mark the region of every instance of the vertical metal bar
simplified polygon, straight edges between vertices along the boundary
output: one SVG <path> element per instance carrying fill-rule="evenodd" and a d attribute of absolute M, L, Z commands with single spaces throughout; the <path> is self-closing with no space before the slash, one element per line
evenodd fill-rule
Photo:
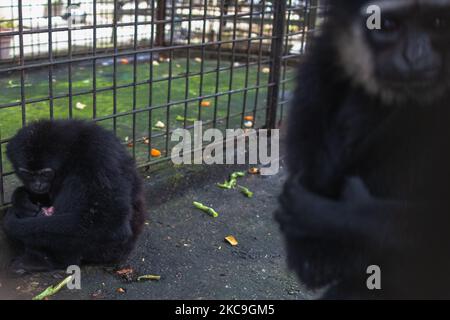
<path fill-rule="evenodd" d="M 230 69 L 229 88 L 228 98 L 227 109 L 226 123 L 226 127 L 229 128 L 230 117 L 231 109 L 231 105 L 233 85 L 234 71 L 234 64 L 236 52 L 237 24 L 238 7 L 238 3 L 236 1 L 234 4 L 233 29 L 232 42 L 232 49 Z"/>
<path fill-rule="evenodd" d="M 48 0 L 47 4 L 48 8 L 48 57 L 50 64 L 48 70 L 48 89 L 50 113 L 50 119 L 54 119 L 54 110 L 53 87 L 53 57 L 52 34 L 52 14 L 53 16 L 52 7 L 52 1 Z"/>
<path fill-rule="evenodd" d="M 148 102 L 150 107 L 152 106 L 153 98 L 153 51 L 151 51 L 150 54 L 149 77 L 149 91 Z M 150 46 L 151 50 L 154 46 L 155 38 L 155 0 L 151 0 L 151 25 Z M 147 151 L 148 159 L 151 160 L 152 138 L 152 109 L 150 108 L 148 115 L 148 147 Z"/>
<path fill-rule="evenodd" d="M 19 29 L 19 36 L 20 64 L 22 67 L 25 65 L 24 56 L 24 51 L 23 28 L 23 7 L 22 0 L 18 0 L 18 7 Z M 25 92 L 25 70 L 23 67 L 20 72 L 21 92 L 21 107 L 22 125 L 23 127 L 26 123 L 26 108 L 25 99 L 26 101 Z"/>
<path fill-rule="evenodd" d="M 157 0 L 157 15 L 156 20 L 158 21 L 156 33 L 156 46 L 165 46 L 165 23 L 163 22 L 166 18 L 166 0 Z"/>
<path fill-rule="evenodd" d="M 305 45 L 307 36 L 307 28 L 306 24 L 308 15 L 309 1 L 310 0 L 306 0 L 304 5 L 303 16 L 302 28 L 301 35 L 301 46 L 300 53 L 304 53 L 305 49 Z"/>
<path fill-rule="evenodd" d="M 279 116 L 280 121 L 282 121 L 284 114 L 284 103 L 286 96 L 286 83 L 284 80 L 288 79 L 287 78 L 287 74 L 288 62 L 286 58 L 283 62 L 282 73 L 281 80 L 283 80 L 283 82 L 281 88 L 281 102 L 282 104 L 278 106 L 281 108 L 280 113 L 280 118 Z M 289 48 L 289 42 L 290 34 L 289 30 L 291 22 L 292 8 L 292 0 L 289 0 L 288 3 L 287 15 L 287 19 L 285 27 L 285 38 L 284 42 L 283 55 L 285 55 L 289 54 L 288 50 Z"/>
<path fill-rule="evenodd" d="M 93 32 L 92 30 L 93 38 L 93 61 L 92 65 L 93 71 L 92 75 L 93 79 L 93 85 L 92 83 L 93 93 L 93 113 L 92 115 L 93 119 L 96 119 L 97 113 L 97 61 L 96 57 L 97 53 L 97 2 L 98 1 L 94 0 L 92 4 L 93 6 Z"/>
<path fill-rule="evenodd" d="M 134 52 L 133 57 L 134 57 L 133 64 L 133 78 L 132 109 L 134 112 L 137 108 L 137 53 L 136 53 L 138 46 L 138 25 L 139 19 L 138 10 L 139 0 L 134 1 L 135 8 L 134 13 L 135 17 L 134 22 L 134 31 L 133 48 Z M 133 112 L 132 117 L 132 139 L 133 143 L 132 150 L 133 158 L 136 158 L 136 114 L 137 113 Z"/>
<path fill-rule="evenodd" d="M 246 57 L 246 63 L 245 80 L 245 84 L 244 86 L 245 88 L 243 100 L 243 106 L 241 118 L 241 126 L 245 125 L 244 124 L 244 120 L 247 106 L 249 79 L 249 68 L 251 51 L 252 39 L 253 18 L 254 10 L 254 0 L 250 0 L 250 13 L 249 26 L 248 37 Z"/>
<path fill-rule="evenodd" d="M 113 116 L 114 114 L 113 121 L 113 130 L 116 135 L 117 133 L 117 78 L 117 58 L 116 54 L 118 53 L 118 42 L 117 38 L 118 20 L 118 8 L 119 10 L 118 0 L 114 0 L 113 26 L 113 46 L 114 50 L 113 67 Z"/>
<path fill-rule="evenodd" d="M 254 126 L 256 126 L 256 120 L 257 122 L 256 116 L 257 108 L 258 108 L 260 88 L 259 88 L 261 84 L 261 74 L 263 43 L 264 30 L 265 22 L 265 20 L 266 0 L 262 0 L 260 4 L 260 10 L 259 14 L 261 15 L 260 19 L 259 30 L 259 38 L 260 36 L 258 51 L 257 73 L 256 78 L 256 83 L 255 102 L 254 106 L 253 111 Z"/>
<path fill-rule="evenodd" d="M 166 116 L 166 126 L 165 149 L 165 156 L 169 156 L 170 152 L 169 151 L 169 144 L 170 122 L 170 106 L 172 91 L 173 64 L 173 49 L 169 49 L 169 67 L 168 74 L 169 72 L 168 87 L 167 97 Z M 176 0 L 171 1 L 170 36 L 170 40 L 169 46 L 172 47 L 174 42 L 174 31 L 176 7 Z"/>
<path fill-rule="evenodd" d="M 72 73 L 72 63 L 71 61 L 73 57 L 72 46 L 72 35 L 71 24 L 69 24 L 68 33 L 68 55 L 69 59 L 68 70 L 68 79 L 69 109 L 69 117 L 72 118 L 73 116 L 73 94 Z M 71 0 L 68 0 L 68 6 L 70 9 L 71 5 Z M 72 19 L 72 16 L 70 16 L 69 19 Z"/>
<path fill-rule="evenodd" d="M 276 1 L 274 4 L 274 22 L 272 34 L 272 41 L 270 57 L 271 61 L 271 65 L 269 79 L 270 86 L 268 90 L 266 125 L 267 130 L 276 128 L 277 112 L 279 97 L 281 74 L 282 61 L 283 49 L 284 29 L 286 18 L 286 1 Z"/>
<path fill-rule="evenodd" d="M 200 77 L 199 86 L 199 97 L 203 98 L 204 76 L 204 68 L 206 37 L 206 24 L 207 18 L 208 2 L 209 1 L 205 0 L 203 2 L 203 17 L 202 34 L 201 55 Z M 198 119 L 202 121 L 202 100 L 199 100 L 198 107 Z"/>
<path fill-rule="evenodd" d="M 220 22 L 219 30 L 217 38 L 218 43 L 217 52 L 217 68 L 216 72 L 215 93 L 214 110 L 213 127 L 216 128 L 217 124 L 218 101 L 218 96 L 220 84 L 220 72 L 222 57 L 222 38 L 224 23 L 224 8 L 225 4 L 224 1 L 221 1 L 219 11 L 220 9 L 219 15 L 220 13 L 219 24 Z"/>
<path fill-rule="evenodd" d="M 185 75 L 186 73 L 185 84 L 185 93 L 184 116 L 184 120 L 183 127 L 186 128 L 187 126 L 187 116 L 188 104 L 187 100 L 189 99 L 190 79 L 190 73 L 191 47 L 192 25 L 192 16 L 193 4 L 193 0 L 189 0 L 188 30 L 187 39 L 187 43 L 186 66 L 186 70 Z"/>
<path fill-rule="evenodd" d="M 315 28 L 316 27 L 317 17 L 319 5 L 319 0 L 308 0 L 309 4 L 308 9 L 309 7 L 308 14 L 308 21 L 307 26 L 308 30 L 307 39 L 308 40 L 313 36 L 313 32 L 312 32 Z M 311 41 L 307 41 L 307 43 L 310 43 Z"/>

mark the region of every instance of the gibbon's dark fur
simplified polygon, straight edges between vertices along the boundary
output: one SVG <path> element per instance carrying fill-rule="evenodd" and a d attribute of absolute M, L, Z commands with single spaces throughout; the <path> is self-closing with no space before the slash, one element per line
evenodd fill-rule
<path fill-rule="evenodd" d="M 288 166 L 290 175 L 280 198 L 280 208 L 275 214 L 286 240 L 289 264 L 297 273 L 301 281 L 311 288 L 327 287 L 324 299 L 395 298 L 450 298 L 450 34 L 450 28 L 443 32 L 444 40 L 438 50 L 440 54 L 439 79 L 422 79 L 423 84 L 415 86 L 401 85 L 396 90 L 385 87 L 378 75 L 391 72 L 390 60 L 377 64 L 385 56 L 377 55 L 377 49 L 370 46 L 354 26 L 365 5 L 378 1 L 335 0 L 331 2 L 328 19 L 321 33 L 315 40 L 299 70 L 298 84 L 289 119 L 288 132 Z M 381 268 L 381 290 L 369 290 L 367 286 L 367 267 L 374 264 Z M 449 17 L 450 1 L 435 1 L 438 11 Z M 411 0 L 406 10 L 421 10 L 422 6 L 433 1 Z"/>
<path fill-rule="evenodd" d="M 13 205 L 7 212 L 4 218 L 4 230 L 7 235 L 19 248 L 21 253 L 12 264 L 13 271 L 20 273 L 28 271 L 45 271 L 82 263 L 97 264 L 112 264 L 122 262 L 131 251 L 143 225 L 145 212 L 143 189 L 133 160 L 117 138 L 112 133 L 92 123 L 74 120 L 37 121 L 23 128 L 12 138 L 7 147 L 7 155 L 21 179 L 20 170 L 39 170 L 43 168 L 51 168 L 55 172 L 48 195 L 34 195 L 26 186 L 17 189 L 14 193 L 12 201 Z M 54 214 L 50 217 L 37 214 L 42 205 L 54 207 Z"/>

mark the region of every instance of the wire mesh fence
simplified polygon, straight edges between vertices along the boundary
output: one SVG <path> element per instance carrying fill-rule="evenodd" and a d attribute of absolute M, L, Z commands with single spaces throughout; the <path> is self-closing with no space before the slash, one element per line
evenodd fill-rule
<path fill-rule="evenodd" d="M 204 128 L 275 128 L 283 117 L 284 107 L 289 99 L 296 62 L 305 51 L 308 37 L 316 25 L 318 1 L 289 0 L 285 1 L 252 0 L 2 0 L 0 6 L 0 121 L 0 207 L 8 202 L 11 190 L 18 184 L 5 155 L 6 146 L 9 140 L 21 127 L 33 120 L 74 118 L 89 119 L 115 132 L 127 147 L 140 166 L 146 166 L 169 159 L 172 144 L 170 134 L 177 128 L 193 129 L 193 121 L 201 120 Z M 162 155 L 155 157 L 152 150 L 159 150 Z"/>

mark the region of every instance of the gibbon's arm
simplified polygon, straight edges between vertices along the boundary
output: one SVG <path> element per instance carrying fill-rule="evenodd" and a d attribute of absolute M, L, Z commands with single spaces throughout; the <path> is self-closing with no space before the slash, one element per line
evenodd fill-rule
<path fill-rule="evenodd" d="M 80 222 L 80 216 L 72 214 L 55 215 L 50 217 L 42 216 L 31 218 L 18 218 L 15 214 L 14 209 L 9 209 L 3 220 L 4 228 L 7 234 L 14 238 L 19 239 L 30 237 L 35 237 L 41 235 L 63 235 L 67 236 L 74 235 L 78 233 L 81 234 L 82 230 Z"/>
<path fill-rule="evenodd" d="M 53 204 L 55 213 L 51 216 L 39 216 L 31 218 L 19 218 L 16 214 L 14 207 L 9 210 L 4 218 L 4 227 L 6 232 L 11 236 L 18 239 L 30 237 L 29 238 L 41 235 L 59 235 L 70 236 L 78 234 L 81 235 L 83 231 L 82 222 L 82 215 L 88 211 L 88 207 L 86 203 L 85 196 L 86 188 L 79 179 L 73 178 L 69 178 L 64 181 L 63 186 L 56 197 Z"/>
<path fill-rule="evenodd" d="M 40 207 L 36 204 L 31 201 L 29 192 L 23 187 L 19 187 L 13 192 L 11 200 L 13 209 L 17 217 L 22 218 L 28 218 L 36 216 L 40 211 Z"/>
<path fill-rule="evenodd" d="M 354 241 L 362 241 L 362 245 L 385 246 L 393 250 L 413 246 L 413 239 L 407 235 L 412 235 L 417 240 L 421 235 L 405 228 L 423 227 L 426 231 L 426 212 L 424 208 L 401 201 L 377 199 L 371 196 L 360 178 L 349 178 L 341 198 L 337 201 L 308 191 L 298 182 L 298 178 L 291 179 L 286 183 L 283 193 L 280 198 L 281 207 L 276 214 L 276 218 L 280 223 L 283 230 L 289 236 L 300 239 L 329 239 L 335 238 L 339 241 L 347 239 Z M 425 221 L 410 221 L 417 218 Z"/>

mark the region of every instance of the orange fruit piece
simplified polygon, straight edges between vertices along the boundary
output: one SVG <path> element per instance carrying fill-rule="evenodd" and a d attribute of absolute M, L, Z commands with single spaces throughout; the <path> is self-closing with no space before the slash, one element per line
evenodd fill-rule
<path fill-rule="evenodd" d="M 161 155 L 161 151 L 160 151 L 156 149 L 151 149 L 151 156 L 154 157 L 160 157 Z"/>
<path fill-rule="evenodd" d="M 247 116 L 246 117 L 245 115 L 244 120 L 249 121 L 253 121 L 254 119 L 254 117 L 250 115 Z"/>
<path fill-rule="evenodd" d="M 238 245 L 238 242 L 234 236 L 230 235 L 230 236 L 225 237 L 225 239 L 230 245 L 234 246 Z"/>
<path fill-rule="evenodd" d="M 125 65 L 129 64 L 129 60 L 125 58 L 123 58 L 120 60 L 121 64 Z"/>
<path fill-rule="evenodd" d="M 211 106 L 211 102 L 209 101 L 202 101 L 201 104 L 202 107 L 207 107 Z"/>
<path fill-rule="evenodd" d="M 251 174 L 259 174 L 260 172 L 260 170 L 258 168 L 254 167 L 251 168 L 247 171 Z"/>

